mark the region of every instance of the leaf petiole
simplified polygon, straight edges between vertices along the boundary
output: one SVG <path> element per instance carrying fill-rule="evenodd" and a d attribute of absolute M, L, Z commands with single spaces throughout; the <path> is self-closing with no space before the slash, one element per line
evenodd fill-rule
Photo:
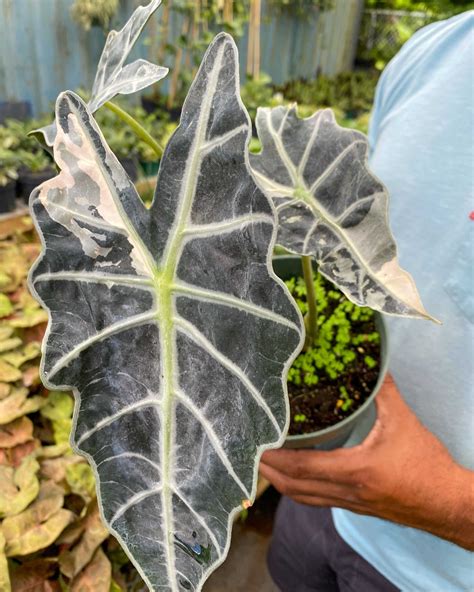
<path fill-rule="evenodd" d="M 136 135 L 153 149 L 158 157 L 161 158 L 164 151 L 163 147 L 159 145 L 140 123 L 128 113 L 120 107 L 111 101 L 107 101 L 102 105 L 114 113 L 132 128 Z"/>
<path fill-rule="evenodd" d="M 317 319 L 316 294 L 315 293 L 313 272 L 311 256 L 307 256 L 303 255 L 301 258 L 302 262 L 303 274 L 306 287 L 308 310 L 305 320 L 306 336 L 305 349 L 312 347 L 316 340 L 318 332 Z"/>

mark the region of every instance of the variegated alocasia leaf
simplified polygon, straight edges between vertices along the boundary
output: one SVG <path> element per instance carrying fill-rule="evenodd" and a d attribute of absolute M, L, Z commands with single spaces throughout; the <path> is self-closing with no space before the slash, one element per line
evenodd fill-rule
<path fill-rule="evenodd" d="M 157 82 L 166 76 L 168 72 L 168 68 L 153 64 L 143 59 L 138 59 L 129 64 L 124 66 L 125 62 L 148 20 L 161 4 L 161 0 L 153 0 L 146 6 L 139 6 L 134 12 L 123 28 L 119 31 L 112 30 L 108 35 L 104 49 L 101 56 L 96 74 L 89 103 L 89 109 L 93 113 L 108 101 L 118 94 L 131 94 L 147 87 Z M 48 126 L 38 129 L 33 132 L 40 140 L 42 135 L 47 146 L 53 146 L 57 129 L 56 121 Z"/>
<path fill-rule="evenodd" d="M 58 133 L 55 142 L 55 157 L 62 173 L 31 194 L 30 205 L 43 241 L 44 253 L 31 272 L 29 285 L 51 314 L 41 371 L 49 388 L 73 389 L 77 399 L 72 440 L 74 447 L 88 457 L 96 473 L 103 517 L 136 565 L 152 591 L 199 591 L 208 574 L 227 556 L 231 518 L 244 501 L 255 495 L 258 459 L 264 449 L 282 444 L 287 426 L 286 372 L 302 340 L 301 318 L 291 297 L 272 271 L 271 258 L 275 230 L 272 206 L 251 178 L 248 160 L 249 118 L 239 98 L 237 49 L 230 36 L 222 34 L 211 45 L 185 102 L 181 122 L 166 149 L 161 163 L 155 199 L 149 211 L 145 208 L 125 172 L 110 151 L 83 101 L 67 91 L 57 99 Z"/>
<path fill-rule="evenodd" d="M 412 277 L 398 265 L 396 245 L 388 224 L 388 192 L 380 181 L 370 172 L 367 162 L 368 143 L 366 137 L 360 132 L 343 128 L 338 125 L 331 110 L 327 109 L 316 112 L 311 118 L 301 119 L 297 116 L 296 106 L 258 109 L 256 125 L 263 148 L 261 153 L 251 155 L 251 165 L 256 181 L 264 192 L 273 199 L 278 215 L 278 244 L 296 254 L 313 256 L 317 262 L 319 271 L 338 286 L 352 302 L 391 314 L 430 318 L 423 306 Z"/>
<path fill-rule="evenodd" d="M 131 94 L 147 87 L 165 77 L 168 72 L 168 68 L 153 64 L 140 58 L 129 64 L 124 66 L 126 60 L 149 18 L 161 4 L 161 0 L 153 0 L 146 6 L 139 6 L 134 12 L 126 24 L 119 32 L 113 30 L 108 34 L 105 46 L 101 56 L 92 90 L 92 94 L 89 104 L 90 111 L 94 112 L 107 101 L 119 94 Z"/>

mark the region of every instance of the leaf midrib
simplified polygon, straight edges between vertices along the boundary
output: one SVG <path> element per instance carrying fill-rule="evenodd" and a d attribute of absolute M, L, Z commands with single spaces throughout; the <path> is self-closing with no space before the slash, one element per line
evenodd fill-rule
<path fill-rule="evenodd" d="M 168 578 L 173 592 L 178 592 L 173 572 L 175 565 L 173 533 L 172 482 L 172 464 L 171 457 L 174 432 L 174 401 L 178 387 L 175 383 L 176 338 L 173 301 L 173 284 L 191 209 L 193 204 L 199 169 L 202 161 L 201 147 L 204 145 L 212 103 L 216 88 L 225 45 L 223 45 L 216 57 L 209 79 L 206 94 L 210 99 L 202 108 L 198 121 L 195 135 L 190 150 L 191 158 L 185 171 L 176 220 L 170 233 L 170 238 L 165 248 L 161 270 L 157 276 L 157 292 L 160 316 L 157 320 L 160 334 L 160 348 L 163 362 L 162 371 L 161 444 L 162 487 L 161 492 L 165 551 L 167 559 Z"/>

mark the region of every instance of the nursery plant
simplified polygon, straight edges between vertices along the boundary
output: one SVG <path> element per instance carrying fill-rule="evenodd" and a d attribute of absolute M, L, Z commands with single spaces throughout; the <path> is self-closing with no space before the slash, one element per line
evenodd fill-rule
<path fill-rule="evenodd" d="M 210 46 L 184 104 L 181 121 L 163 153 L 154 202 L 147 210 L 92 118 L 92 107 L 68 90 L 57 99 L 54 155 L 61 173 L 35 190 L 30 199 L 31 211 L 42 239 L 43 252 L 30 273 L 30 288 L 50 314 L 44 346 L 40 373 L 47 388 L 73 389 L 76 401 L 71 441 L 75 449 L 88 458 L 96 474 L 101 515 L 152 590 L 201 590 L 205 578 L 226 558 L 233 515 L 252 502 L 256 489 L 258 460 L 263 450 L 283 444 L 288 422 L 286 373 L 302 342 L 301 317 L 287 290 L 272 270 L 271 257 L 275 236 L 275 222 L 270 202 L 257 187 L 250 173 L 247 147 L 250 137 L 250 120 L 240 98 L 237 48 L 229 36 L 221 33 Z"/>
<path fill-rule="evenodd" d="M 13 182 L 18 178 L 18 174 L 19 162 L 17 156 L 14 151 L 7 149 L 2 148 L 0 151 L 0 187 L 4 187 Z"/>

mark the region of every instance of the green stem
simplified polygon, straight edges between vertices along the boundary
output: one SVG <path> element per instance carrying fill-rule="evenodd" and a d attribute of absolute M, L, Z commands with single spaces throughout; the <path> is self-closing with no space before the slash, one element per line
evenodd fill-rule
<path fill-rule="evenodd" d="M 314 280 L 311 256 L 301 256 L 303 273 L 306 289 L 308 308 L 308 312 L 305 317 L 306 337 L 305 348 L 308 349 L 316 342 L 318 332 L 317 317 L 316 297 L 314 285 Z"/>
<path fill-rule="evenodd" d="M 114 103 L 108 101 L 103 105 L 114 113 L 132 128 L 136 135 L 153 149 L 160 159 L 163 153 L 163 149 L 143 127 L 138 121 L 120 107 Z"/>

